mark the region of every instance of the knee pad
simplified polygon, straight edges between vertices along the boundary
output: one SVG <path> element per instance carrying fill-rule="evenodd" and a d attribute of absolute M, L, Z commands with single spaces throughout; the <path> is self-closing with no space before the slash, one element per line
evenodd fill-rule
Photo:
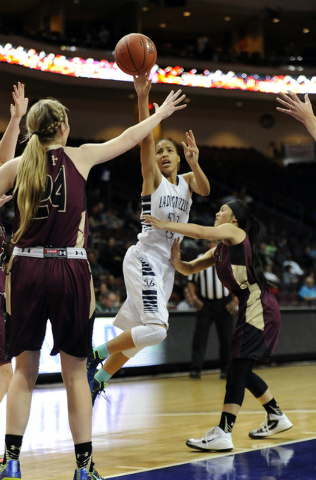
<path fill-rule="evenodd" d="M 167 332 L 164 326 L 155 324 L 148 324 L 146 325 L 142 325 L 131 328 L 131 333 L 132 339 L 136 348 L 143 348 L 148 346 L 152 346 L 160 343 L 166 338 Z"/>

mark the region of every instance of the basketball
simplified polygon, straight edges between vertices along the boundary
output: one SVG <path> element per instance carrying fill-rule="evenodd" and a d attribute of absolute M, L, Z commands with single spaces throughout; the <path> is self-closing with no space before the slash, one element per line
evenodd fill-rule
<path fill-rule="evenodd" d="M 118 42 L 115 48 L 114 55 L 115 60 L 119 68 L 125 73 L 131 75 L 137 75 L 149 72 L 156 62 L 157 54 L 156 46 L 151 39 L 144 35 L 139 33 L 131 33 L 121 38 Z"/>

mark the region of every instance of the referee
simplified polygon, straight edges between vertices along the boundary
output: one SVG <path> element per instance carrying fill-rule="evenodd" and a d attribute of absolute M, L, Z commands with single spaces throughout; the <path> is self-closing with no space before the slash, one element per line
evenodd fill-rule
<path fill-rule="evenodd" d="M 229 292 L 218 279 L 215 266 L 212 266 L 188 277 L 188 287 L 192 296 L 193 304 L 197 311 L 196 324 L 193 338 L 192 349 L 191 370 L 190 377 L 196 379 L 200 379 L 205 357 L 207 346 L 210 327 L 215 322 L 220 345 L 220 353 L 219 351 L 221 373 L 220 378 L 225 379 L 230 359 L 230 347 L 231 339 L 234 327 L 234 319 L 233 315 L 236 313 L 238 302 L 236 298 L 232 298 Z M 211 240 L 207 242 L 207 249 L 215 248 L 218 242 Z"/>

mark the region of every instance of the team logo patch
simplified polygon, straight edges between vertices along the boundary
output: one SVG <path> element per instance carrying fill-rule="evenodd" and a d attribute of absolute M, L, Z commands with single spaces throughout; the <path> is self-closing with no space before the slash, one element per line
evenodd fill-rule
<path fill-rule="evenodd" d="M 152 278 L 146 278 L 148 277 L 144 278 L 144 287 L 147 289 L 155 288 L 156 286 L 155 280 Z"/>

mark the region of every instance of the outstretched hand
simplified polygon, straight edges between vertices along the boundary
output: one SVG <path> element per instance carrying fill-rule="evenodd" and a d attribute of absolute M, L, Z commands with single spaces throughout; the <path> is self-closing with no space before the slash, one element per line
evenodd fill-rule
<path fill-rule="evenodd" d="M 151 215 L 145 214 L 141 217 L 145 219 L 144 221 L 145 223 L 153 226 L 158 229 L 165 229 L 165 228 L 164 224 L 168 222 L 161 221 Z"/>
<path fill-rule="evenodd" d="M 13 90 L 12 95 L 14 103 L 10 105 L 10 109 L 11 117 L 13 117 L 22 118 L 26 113 L 28 105 L 29 99 L 25 97 L 25 86 L 22 82 L 18 82 L 17 86 L 15 85 L 13 86 L 14 92 Z"/>
<path fill-rule="evenodd" d="M 133 77 L 134 79 L 134 86 L 138 97 L 146 97 L 148 96 L 151 89 L 151 81 L 149 78 L 149 73 L 147 72 L 144 74 L 138 75 Z"/>
<path fill-rule="evenodd" d="M 0 207 L 1 207 L 6 203 L 12 199 L 12 195 L 2 195 L 0 198 Z"/>
<path fill-rule="evenodd" d="M 281 98 L 277 96 L 276 100 L 286 108 L 276 107 L 278 111 L 289 115 L 293 117 L 304 124 L 306 120 L 309 116 L 314 116 L 312 106 L 307 93 L 304 97 L 304 102 L 299 99 L 295 93 L 290 91 L 289 90 L 287 94 L 280 93 Z"/>
<path fill-rule="evenodd" d="M 180 244 L 180 239 L 178 236 L 173 242 L 171 249 L 171 251 L 170 262 L 174 265 L 181 261 Z"/>
<path fill-rule="evenodd" d="M 187 144 L 183 141 L 182 144 L 184 150 L 184 154 L 187 161 L 190 166 L 194 165 L 198 162 L 199 154 L 199 150 L 196 144 L 195 138 L 193 133 L 191 129 L 190 131 L 186 133 Z"/>
<path fill-rule="evenodd" d="M 175 111 L 180 110 L 186 108 L 186 104 L 179 104 L 185 99 L 186 95 L 185 94 L 181 95 L 182 91 L 180 88 L 176 93 L 172 90 L 167 97 L 161 106 L 159 108 L 158 104 L 154 103 L 155 111 L 155 113 L 160 113 L 163 119 L 167 118 L 172 115 Z"/>

